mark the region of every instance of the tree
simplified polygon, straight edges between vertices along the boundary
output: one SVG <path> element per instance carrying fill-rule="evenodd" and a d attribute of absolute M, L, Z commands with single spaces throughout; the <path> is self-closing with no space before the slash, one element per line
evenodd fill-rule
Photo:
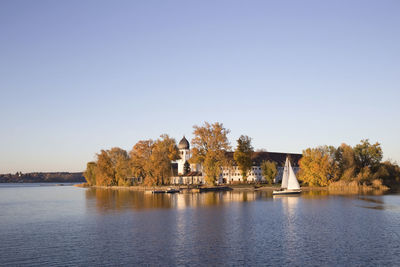
<path fill-rule="evenodd" d="M 97 156 L 97 161 L 95 170 L 96 182 L 97 185 L 113 186 L 116 185 L 127 185 L 127 179 L 131 174 L 130 170 L 128 153 L 124 150 L 117 147 L 115 147 L 110 150 L 102 150 Z"/>
<path fill-rule="evenodd" d="M 151 140 L 147 140 L 139 141 L 133 148 L 130 153 L 131 159 L 131 166 L 134 176 L 143 178 L 146 185 L 158 185 L 165 184 L 170 176 L 172 175 L 172 166 L 171 161 L 175 160 L 179 158 L 179 151 L 176 145 L 175 139 L 171 138 L 167 135 L 161 135 L 160 138 L 155 141 Z"/>
<path fill-rule="evenodd" d="M 153 179 L 152 184 L 163 185 L 168 181 L 172 174 L 172 166 L 171 161 L 179 159 L 179 151 L 177 147 L 175 139 L 169 137 L 169 136 L 165 134 L 160 136 L 161 138 L 156 141 L 153 146 L 151 157 L 150 156 L 151 162 L 151 173 L 150 177 Z"/>
<path fill-rule="evenodd" d="M 336 151 L 335 156 L 335 161 L 337 165 L 338 174 L 337 177 L 338 179 L 346 181 L 350 181 L 354 179 L 356 176 L 357 165 L 356 164 L 355 154 L 353 149 L 352 147 L 348 145 L 343 143 Z"/>
<path fill-rule="evenodd" d="M 184 175 L 186 175 L 191 172 L 191 170 L 190 165 L 188 161 L 185 161 L 183 168 L 184 168 Z"/>
<path fill-rule="evenodd" d="M 239 139 L 237 141 L 237 145 L 236 149 L 234 153 L 234 159 L 238 166 L 241 172 L 242 178 L 243 176 L 243 181 L 247 182 L 247 175 L 252 166 L 252 159 L 251 159 L 253 152 L 253 148 L 251 144 L 251 140 L 252 139 L 247 136 L 241 135 Z"/>
<path fill-rule="evenodd" d="M 268 184 L 272 184 L 274 181 L 275 177 L 276 177 L 278 172 L 277 171 L 276 163 L 271 161 L 263 161 L 261 164 L 262 173 Z"/>
<path fill-rule="evenodd" d="M 374 179 L 378 179 L 382 180 L 384 184 L 391 185 L 397 185 L 397 187 L 400 183 L 400 166 L 395 163 L 390 162 L 392 161 L 386 161 L 381 163 L 379 168 L 377 172 L 374 175 Z"/>
<path fill-rule="evenodd" d="M 110 156 L 108 150 L 101 150 L 101 151 L 97 156 L 97 161 L 95 173 L 96 177 L 96 185 L 103 185 L 107 186 L 116 185 L 115 174 L 112 164 Z"/>
<path fill-rule="evenodd" d="M 95 176 L 96 163 L 94 162 L 88 162 L 87 165 L 87 167 L 83 175 L 85 178 L 88 184 L 92 186 L 92 185 L 96 185 L 96 174 Z"/>
<path fill-rule="evenodd" d="M 150 139 L 148 140 L 142 140 L 137 142 L 134 146 L 130 152 L 132 173 L 134 177 L 143 179 L 143 180 L 150 174 L 151 164 L 151 159 L 150 159 L 152 152 L 154 141 Z"/>
<path fill-rule="evenodd" d="M 205 174 L 205 179 L 208 184 L 215 184 L 215 183 L 221 172 L 221 168 L 227 164 L 227 160 L 226 153 L 230 148 L 229 142 L 226 135 L 231 131 L 223 127 L 223 124 L 217 122 L 212 124 L 205 122 L 203 126 L 193 126 L 194 130 L 194 137 L 192 140 L 192 154 L 191 163 L 199 163 L 203 165 L 203 170 Z"/>
<path fill-rule="evenodd" d="M 118 148 L 112 148 L 110 151 L 110 155 L 113 166 L 115 173 L 115 177 L 116 183 L 120 186 L 126 186 L 130 185 L 130 181 L 128 179 L 132 174 L 132 172 L 130 166 L 130 159 L 128 154 L 125 150 Z"/>
<path fill-rule="evenodd" d="M 382 149 L 379 143 L 377 142 L 374 144 L 370 144 L 368 139 L 364 139 L 366 140 L 361 140 L 361 143 L 356 145 L 354 148 L 355 159 L 359 171 L 362 171 L 362 169 L 367 167 L 368 168 L 372 170 L 370 171 L 375 171 L 379 166 L 380 161 L 381 162 L 383 155 Z"/>
<path fill-rule="evenodd" d="M 327 152 L 324 148 L 315 148 L 311 149 L 309 148 L 303 151 L 303 155 L 299 163 L 300 169 L 298 178 L 311 186 L 324 186 L 328 185 L 328 181 L 334 178 L 336 173 L 335 165 L 334 161 Z"/>

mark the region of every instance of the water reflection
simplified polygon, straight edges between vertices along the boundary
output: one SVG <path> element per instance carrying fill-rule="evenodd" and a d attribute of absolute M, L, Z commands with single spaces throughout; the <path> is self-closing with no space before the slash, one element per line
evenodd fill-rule
<path fill-rule="evenodd" d="M 328 189 L 328 193 L 331 195 L 376 195 L 376 196 L 380 195 L 384 195 L 386 193 L 390 193 L 386 190 L 378 189 L 373 189 L 369 188 L 365 189 L 359 188 L 352 188 L 351 187 L 344 189 L 340 189 L 330 188 Z"/>
<path fill-rule="evenodd" d="M 286 196 L 273 196 L 274 201 L 278 201 L 281 203 L 283 210 L 284 214 L 290 218 L 294 216 L 296 212 L 297 207 L 300 196 L 301 195 L 288 195 Z"/>
<path fill-rule="evenodd" d="M 298 246 L 302 246 L 302 241 L 299 235 L 300 230 L 298 221 L 299 207 L 300 195 L 288 195 L 284 196 L 273 196 L 274 203 L 278 204 L 280 207 L 280 214 L 281 224 L 279 228 L 281 229 L 281 236 L 279 241 L 277 242 L 281 248 L 281 252 L 283 256 L 283 265 L 297 265 L 294 259 L 299 255 L 296 255 Z"/>
<path fill-rule="evenodd" d="M 382 196 L 364 195 L 327 196 L 325 192 L 303 192 L 300 196 L 272 197 L 271 192 L 240 192 L 181 194 L 148 194 L 126 190 L 87 189 L 68 187 L 19 187 L 15 188 L 3 188 L 0 193 L 0 265 L 9 266 L 143 266 L 178 266 L 239 266 L 309 266 L 398 266 L 400 243 L 400 195 L 386 195 Z"/>
<path fill-rule="evenodd" d="M 87 204 L 96 207 L 97 210 L 102 212 L 111 211 L 120 211 L 132 209 L 135 210 L 158 209 L 182 209 L 208 206 L 221 205 L 231 202 L 251 202 L 257 200 L 272 200 L 272 191 L 236 191 L 220 192 L 198 193 L 162 194 L 153 194 L 140 191 L 103 189 L 90 188 L 86 190 Z M 273 197 L 280 200 L 287 214 L 291 214 L 297 202 L 299 197 L 306 199 L 324 199 L 332 195 L 338 195 L 347 196 L 353 198 L 358 196 L 360 200 L 371 201 L 379 201 L 372 198 L 367 198 L 367 196 L 373 196 L 382 192 L 371 191 L 363 196 L 350 194 L 337 194 L 327 190 L 311 190 L 307 191 L 303 191 L 300 196 L 291 196 Z M 383 203 L 375 203 L 381 205 Z"/>
<path fill-rule="evenodd" d="M 363 196 L 357 198 L 360 200 L 364 200 L 362 201 L 370 202 L 376 204 L 382 204 L 380 205 L 384 204 L 384 201 L 381 199 L 375 198 L 361 197 Z"/>
<path fill-rule="evenodd" d="M 348 196 L 352 197 L 361 195 L 366 196 L 381 196 L 387 193 L 388 193 L 388 191 L 380 190 L 379 189 L 373 190 L 367 190 L 361 191 L 363 190 L 333 190 L 326 188 L 320 188 L 315 189 L 307 190 L 302 190 L 301 197 L 311 199 L 325 197 L 334 195 L 335 196 Z"/>
<path fill-rule="evenodd" d="M 308 191 L 303 191 L 301 194 L 302 197 L 311 199 L 315 198 L 319 198 L 324 197 L 329 195 L 329 191 L 327 190 L 310 190 Z"/>
<path fill-rule="evenodd" d="M 164 194 L 153 194 L 140 191 L 101 189 L 91 188 L 86 190 L 87 205 L 95 206 L 97 210 L 101 212 L 112 211 L 122 211 L 131 209 L 135 210 L 158 209 L 172 209 L 170 208 L 180 209 L 219 205 L 223 205 L 230 202 L 250 202 L 264 198 L 269 198 L 272 196 L 271 192 L 237 191 L 222 192 L 196 193 Z"/>
<path fill-rule="evenodd" d="M 383 197 L 371 196 L 367 197 L 363 196 L 359 196 L 358 199 L 362 201 L 362 204 L 356 206 L 369 209 L 379 210 L 383 210 L 400 211 L 400 206 L 394 205 L 390 205 L 386 204 Z"/>

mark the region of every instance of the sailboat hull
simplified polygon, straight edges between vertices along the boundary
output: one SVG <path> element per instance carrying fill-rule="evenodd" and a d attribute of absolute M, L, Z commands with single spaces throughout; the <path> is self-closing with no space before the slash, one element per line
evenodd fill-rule
<path fill-rule="evenodd" d="M 286 195 L 299 194 L 301 193 L 301 189 L 295 189 L 291 190 L 285 190 L 273 191 L 273 195 Z"/>

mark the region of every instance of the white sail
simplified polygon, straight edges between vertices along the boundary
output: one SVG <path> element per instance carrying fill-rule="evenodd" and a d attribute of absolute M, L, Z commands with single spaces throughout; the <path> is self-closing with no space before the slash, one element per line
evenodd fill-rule
<path fill-rule="evenodd" d="M 281 186 L 282 189 L 286 189 L 288 188 L 289 172 L 289 163 L 290 165 L 288 158 L 286 158 L 285 166 L 284 167 L 282 179 Z"/>
<path fill-rule="evenodd" d="M 297 179 L 295 174 L 291 166 L 290 161 L 289 164 L 289 168 L 288 166 L 289 171 L 288 180 L 288 184 L 287 189 L 292 190 L 296 189 L 300 189 L 300 186 Z"/>

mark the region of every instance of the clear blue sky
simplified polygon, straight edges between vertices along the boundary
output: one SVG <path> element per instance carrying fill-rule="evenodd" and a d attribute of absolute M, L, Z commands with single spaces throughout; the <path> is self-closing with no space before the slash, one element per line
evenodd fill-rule
<path fill-rule="evenodd" d="M 152 0 L 134 1 L 37 1 L 1 0 L 0 8 L 0 173 L 40 171 L 82 171 L 99 150 L 116 146 L 129 150 L 138 140 L 157 137 L 164 132 L 179 140 L 183 134 L 192 138 L 192 125 L 218 121 L 231 130 L 230 138 L 232 145 L 241 134 L 252 136 L 255 149 L 264 148 L 270 151 L 299 152 L 308 147 L 327 144 L 338 146 L 343 142 L 354 145 L 364 138 L 381 142 L 385 157 L 400 162 L 400 0 L 268 1 L 185 1 Z"/>

